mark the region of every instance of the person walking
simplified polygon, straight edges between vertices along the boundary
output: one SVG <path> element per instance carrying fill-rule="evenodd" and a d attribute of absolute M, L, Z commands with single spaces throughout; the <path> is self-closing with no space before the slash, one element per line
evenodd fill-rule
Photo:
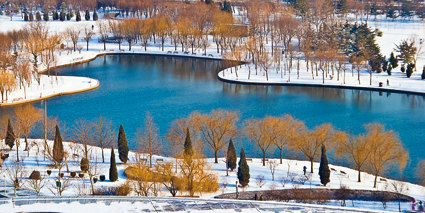
<path fill-rule="evenodd" d="M 416 202 L 413 198 L 411 206 L 411 210 L 414 211 L 416 210 Z"/>
<path fill-rule="evenodd" d="M 419 201 L 418 211 L 421 212 L 425 211 L 424 210 L 424 207 L 422 201 Z"/>

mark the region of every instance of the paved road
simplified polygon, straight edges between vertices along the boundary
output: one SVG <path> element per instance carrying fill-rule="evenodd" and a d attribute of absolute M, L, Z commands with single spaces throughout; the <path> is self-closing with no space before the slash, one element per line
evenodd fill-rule
<path fill-rule="evenodd" d="M 374 211 L 315 205 L 289 203 L 273 202 L 224 200 L 214 199 L 173 198 L 133 197 L 50 197 L 38 198 L 25 197 L 21 198 L 14 198 L 0 199 L 0 212 L 36 211 L 41 212 L 93 212 L 93 208 L 99 212 L 169 212 L 307 212 L 317 213 L 324 212 L 341 212 L 352 213 L 375 212 Z"/>

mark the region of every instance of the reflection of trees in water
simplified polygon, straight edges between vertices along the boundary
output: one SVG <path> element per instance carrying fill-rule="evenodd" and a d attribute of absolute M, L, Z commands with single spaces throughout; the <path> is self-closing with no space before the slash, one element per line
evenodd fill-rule
<path fill-rule="evenodd" d="M 423 108 L 425 105 L 425 96 L 409 95 L 404 95 L 406 96 L 401 96 L 403 97 L 402 99 L 404 103 L 408 104 L 408 107 L 409 105 L 411 109 L 419 108 Z"/>

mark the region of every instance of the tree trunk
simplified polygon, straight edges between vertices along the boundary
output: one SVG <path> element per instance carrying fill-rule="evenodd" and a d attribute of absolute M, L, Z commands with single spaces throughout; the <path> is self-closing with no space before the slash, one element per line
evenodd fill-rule
<path fill-rule="evenodd" d="M 372 188 L 376 188 L 377 184 L 377 176 L 378 178 L 377 174 L 375 174 L 374 183 L 374 187 Z"/>
<path fill-rule="evenodd" d="M 311 166 L 311 173 L 313 173 L 313 159 L 310 160 Z"/>
<path fill-rule="evenodd" d="M 358 182 L 361 182 L 361 170 L 362 169 L 358 168 Z"/>
<path fill-rule="evenodd" d="M 102 163 L 104 163 L 104 150 L 102 146 L 101 150 L 102 158 Z"/>
<path fill-rule="evenodd" d="M 280 164 L 284 163 L 282 162 L 283 160 L 283 149 L 280 149 Z"/>
<path fill-rule="evenodd" d="M 218 161 L 218 150 L 215 150 L 214 152 L 215 158 L 215 162 L 217 165 Z"/>
<path fill-rule="evenodd" d="M 266 155 L 265 151 L 263 151 L 263 166 L 265 166 L 265 163 Z"/>

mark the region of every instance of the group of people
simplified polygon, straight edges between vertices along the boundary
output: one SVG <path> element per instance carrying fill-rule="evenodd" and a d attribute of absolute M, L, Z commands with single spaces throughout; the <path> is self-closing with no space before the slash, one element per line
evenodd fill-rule
<path fill-rule="evenodd" d="M 424 206 L 422 201 L 420 201 L 417 203 L 414 199 L 412 202 L 412 211 L 416 211 L 416 206 L 418 207 L 417 210 L 419 212 L 424 212 Z"/>

